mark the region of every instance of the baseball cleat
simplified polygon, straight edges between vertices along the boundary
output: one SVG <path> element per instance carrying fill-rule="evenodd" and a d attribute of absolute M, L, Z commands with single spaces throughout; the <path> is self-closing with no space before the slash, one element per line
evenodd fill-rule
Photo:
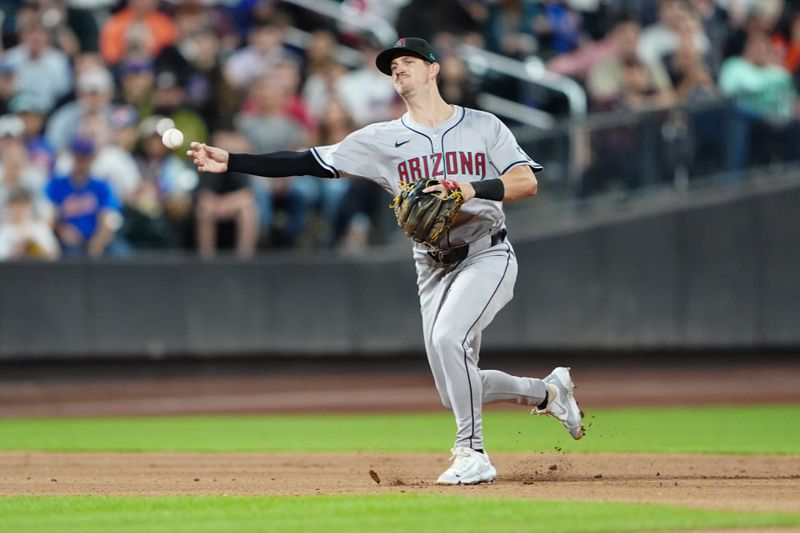
<path fill-rule="evenodd" d="M 547 415 L 555 417 L 564 425 L 575 440 L 581 439 L 586 434 L 582 424 L 583 414 L 573 396 L 574 385 L 570 376 L 570 368 L 564 367 L 557 367 L 543 380 L 548 391 L 548 403 L 544 409 L 534 408 L 531 413 L 539 415 Z"/>
<path fill-rule="evenodd" d="M 494 481 L 496 477 L 496 471 L 489 459 L 488 455 L 471 449 L 466 447 L 456 447 L 451 450 L 453 464 L 442 474 L 438 478 L 436 483 L 442 485 L 462 485 L 475 484 Z"/>

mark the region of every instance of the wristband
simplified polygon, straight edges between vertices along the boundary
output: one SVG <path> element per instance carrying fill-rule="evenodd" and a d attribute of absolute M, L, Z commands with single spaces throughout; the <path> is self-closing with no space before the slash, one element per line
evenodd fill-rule
<path fill-rule="evenodd" d="M 505 195 L 505 189 L 503 181 L 499 178 L 486 180 L 470 182 L 475 191 L 475 198 L 478 198 L 497 201 L 502 201 Z"/>

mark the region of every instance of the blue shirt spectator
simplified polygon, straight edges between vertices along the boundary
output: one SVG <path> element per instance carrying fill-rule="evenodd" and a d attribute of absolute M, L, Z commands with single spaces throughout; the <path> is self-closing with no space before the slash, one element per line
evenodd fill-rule
<path fill-rule="evenodd" d="M 93 257 L 102 256 L 113 239 L 116 230 L 119 226 L 119 205 L 108 183 L 91 176 L 89 172 L 94 153 L 94 147 L 91 141 L 79 138 L 71 146 L 75 161 L 74 168 L 71 175 L 53 178 L 47 186 L 46 193 L 56 208 L 56 231 L 66 253 L 74 255 L 85 253 Z"/>
<path fill-rule="evenodd" d="M 118 209 L 118 205 L 109 185 L 105 182 L 92 177 L 77 183 L 68 177 L 55 177 L 47 186 L 47 192 L 48 196 L 58 209 L 58 223 L 68 223 L 75 227 L 87 242 L 96 233 L 99 213 L 105 209 Z"/>

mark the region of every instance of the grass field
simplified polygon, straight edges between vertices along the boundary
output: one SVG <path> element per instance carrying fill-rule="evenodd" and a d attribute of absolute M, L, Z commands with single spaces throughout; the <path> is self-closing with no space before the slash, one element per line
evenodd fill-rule
<path fill-rule="evenodd" d="M 407 494 L 276 497 L 8 497 L 0 499 L 0 532 L 99 531 L 416 531 L 503 531 L 590 532 L 687 530 L 765 526 L 800 527 L 800 513 L 739 512 L 690 509 L 655 505 L 573 501 L 553 502 L 514 498 L 483 498 L 411 493 Z M 22 420 L 0 420 L 0 450 L 79 451 L 256 451 L 357 451 L 402 452 L 440 451 L 445 454 L 453 434 L 452 420 L 448 413 L 409 415 L 167 417 L 157 418 Z M 565 452 L 624 452 L 800 455 L 800 406 L 725 407 L 598 410 L 587 417 L 588 438 L 572 443 L 557 423 L 529 423 L 520 412 L 499 411 L 486 413 L 486 429 L 490 451 L 535 451 L 561 448 Z"/>
<path fill-rule="evenodd" d="M 743 513 L 682 509 L 661 506 L 587 502 L 548 502 L 533 500 L 460 498 L 456 496 L 405 495 L 380 496 L 256 497 L 82 498 L 11 498 L 0 500 L 0 523 L 5 531 L 51 532 L 78 531 L 90 533 L 107 531 L 124 532 L 248 532 L 252 531 L 431 532 L 463 531 L 470 532 L 515 532 L 570 533 L 658 531 L 766 526 L 787 526 L 800 524 L 800 514 Z"/>
<path fill-rule="evenodd" d="M 452 441 L 454 431 L 452 415 L 443 412 L 434 414 L 386 415 L 161 417 L 102 419 L 60 419 L 0 420 L 0 450 L 89 451 L 391 451 L 405 452 L 428 451 L 445 453 Z M 587 439 L 574 442 L 559 424 L 531 420 L 518 411 L 487 412 L 484 419 L 489 451 L 530 451 L 551 450 L 556 446 L 566 451 L 587 452 L 714 453 L 758 454 L 800 454 L 800 406 L 705 407 L 596 410 L 586 415 Z"/>

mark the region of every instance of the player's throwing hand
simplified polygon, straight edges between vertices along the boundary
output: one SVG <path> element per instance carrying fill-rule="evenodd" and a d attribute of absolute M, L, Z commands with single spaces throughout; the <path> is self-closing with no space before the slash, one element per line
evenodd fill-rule
<path fill-rule="evenodd" d="M 191 158 L 198 171 L 203 172 L 220 173 L 224 172 L 228 169 L 229 153 L 223 149 L 197 142 L 191 142 L 191 149 L 187 151 L 187 156 Z"/>

